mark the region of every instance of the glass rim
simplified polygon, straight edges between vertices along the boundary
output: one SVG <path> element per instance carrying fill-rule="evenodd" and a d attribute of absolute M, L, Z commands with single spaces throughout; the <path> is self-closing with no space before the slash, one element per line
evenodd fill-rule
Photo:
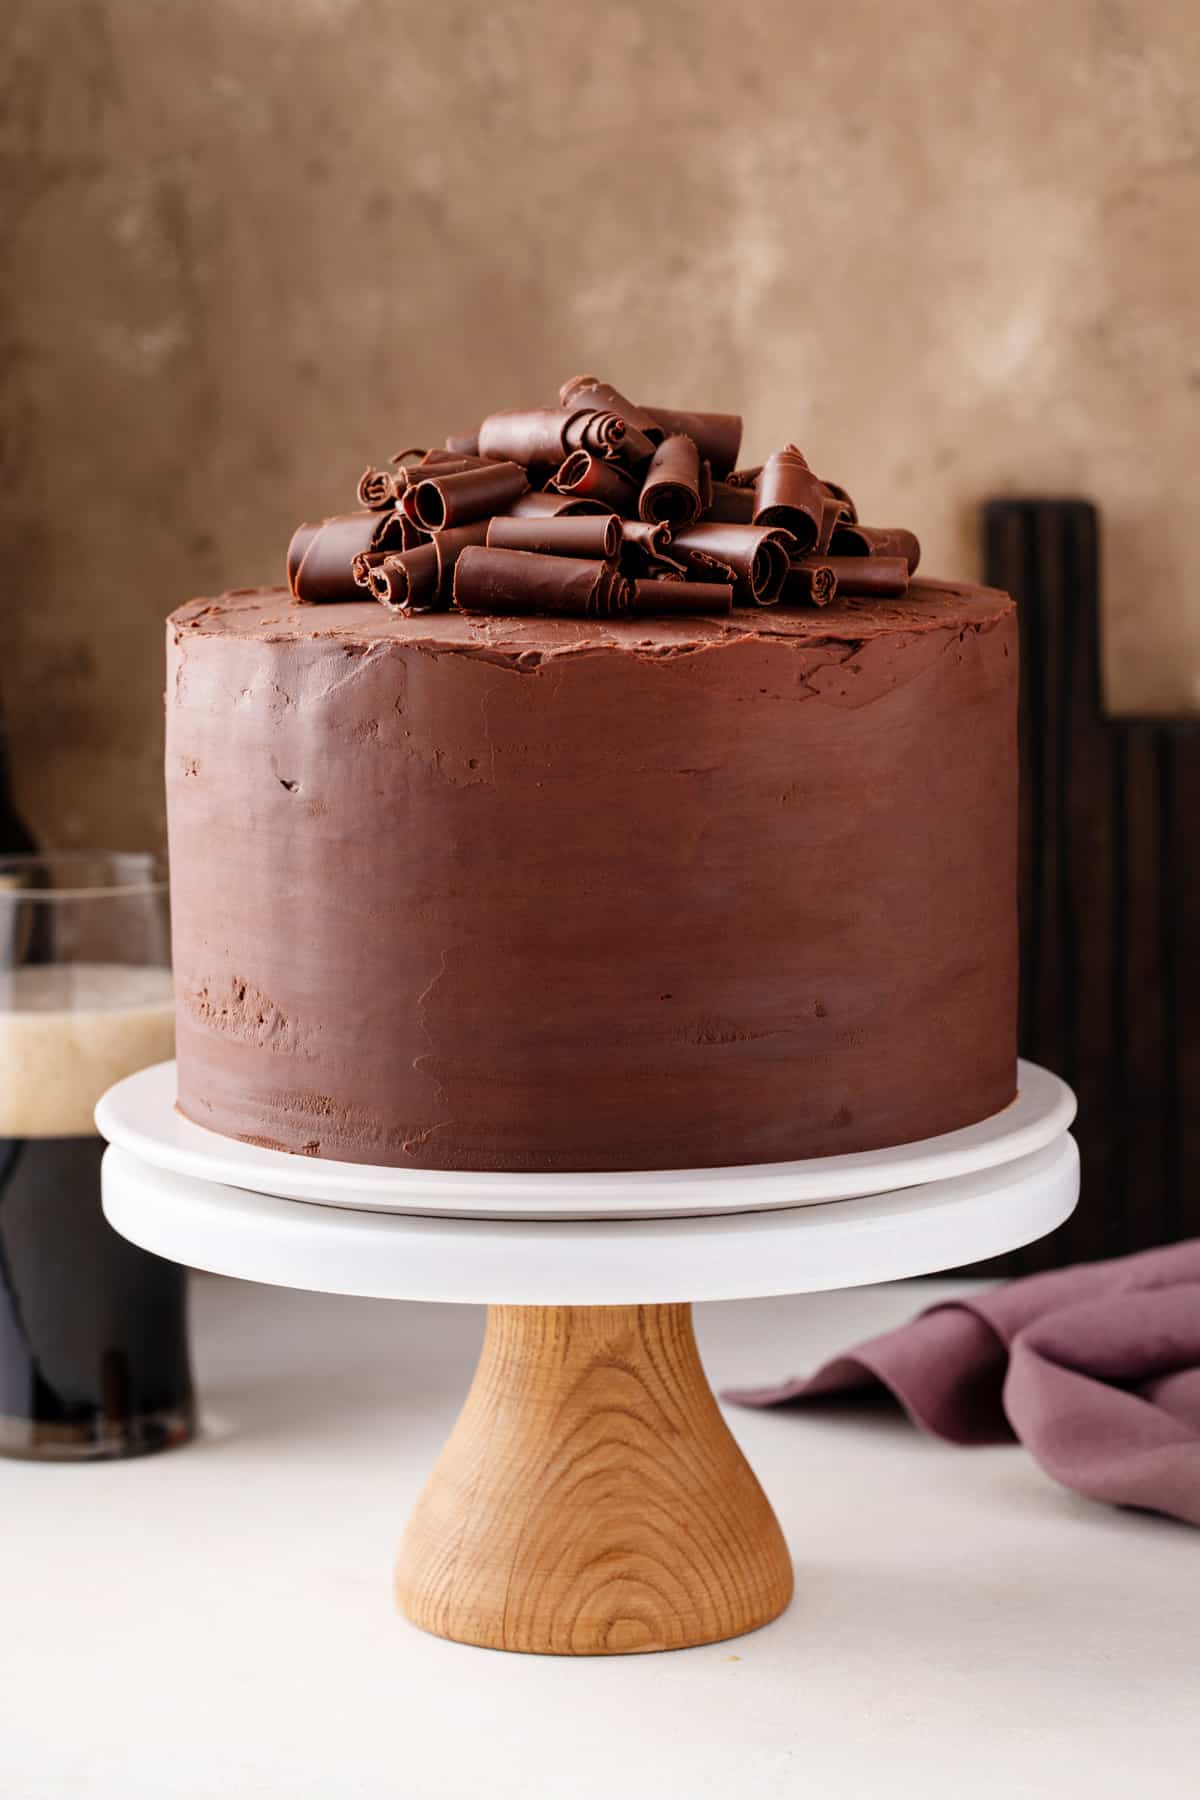
<path fill-rule="evenodd" d="M 166 895 L 169 887 L 165 854 L 155 851 L 78 850 L 38 851 L 0 855 L 0 903 L 49 904 L 67 901 L 108 900 L 151 895 Z M 69 885 L 54 878 L 72 867 L 105 867 L 110 880 Z M 51 886 L 5 889 L 2 884 L 4 874 L 18 874 L 41 870 L 51 879 Z"/>

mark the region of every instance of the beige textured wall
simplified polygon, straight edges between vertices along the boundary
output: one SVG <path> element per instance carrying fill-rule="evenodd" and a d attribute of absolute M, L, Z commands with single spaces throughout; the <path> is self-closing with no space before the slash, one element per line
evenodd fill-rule
<path fill-rule="evenodd" d="M 648 398 L 745 410 L 750 451 L 794 435 L 824 471 L 851 484 L 872 521 L 915 525 L 934 573 L 975 570 L 978 501 L 993 490 L 1083 491 L 1105 508 L 1109 682 L 1126 709 L 1200 707 L 1200 605 L 1194 515 L 1200 373 L 1196 288 L 1200 267 L 1200 9 L 1190 0 L 843 0 L 837 7 L 808 0 L 505 0 L 8 0 L 2 169 L 12 226 L 3 233 L 3 672 L 25 807 L 54 841 L 139 843 L 159 836 L 160 617 L 188 595 L 275 578 L 292 524 L 346 499 L 365 460 L 536 396 L 585 366 Z"/>

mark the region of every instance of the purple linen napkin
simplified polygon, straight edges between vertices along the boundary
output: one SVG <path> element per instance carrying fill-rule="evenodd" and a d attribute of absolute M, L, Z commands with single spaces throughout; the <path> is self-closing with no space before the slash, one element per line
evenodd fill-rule
<path fill-rule="evenodd" d="M 889 1390 L 917 1425 L 953 1443 L 982 1444 L 1019 1439 L 1051 1477 L 1089 1497 L 1161 1512 L 1200 1526 L 1200 1239 L 1132 1256 L 1045 1273 L 928 1309 L 908 1323 L 826 1363 L 814 1374 L 772 1387 L 729 1391 L 724 1397 L 741 1405 L 766 1406 L 879 1387 Z"/>

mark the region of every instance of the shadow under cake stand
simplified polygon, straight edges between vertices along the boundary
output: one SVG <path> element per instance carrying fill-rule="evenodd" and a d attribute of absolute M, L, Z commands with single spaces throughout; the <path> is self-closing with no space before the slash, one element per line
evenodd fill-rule
<path fill-rule="evenodd" d="M 486 1647 L 567 1655 L 674 1649 L 733 1637 L 776 1618 L 792 1597 L 792 1564 L 773 1510 L 723 1419 L 700 1362 L 692 1330 L 691 1302 L 807 1292 L 882 1282 L 981 1260 L 1044 1236 L 1072 1213 L 1080 1188 L 1071 1091 L 1049 1072 L 1022 1062 L 1016 1102 L 983 1124 L 898 1149 L 794 1163 L 687 1171 L 556 1176 L 417 1172 L 326 1162 L 240 1144 L 191 1124 L 174 1111 L 175 1065 L 163 1064 L 122 1081 L 101 1100 L 96 1123 L 110 1144 L 103 1163 L 104 1210 L 113 1227 L 140 1246 L 188 1266 L 271 1284 L 374 1297 L 488 1304 L 486 1339 L 465 1405 L 404 1533 L 396 1570 L 397 1603 L 414 1623 L 440 1636 Z"/>

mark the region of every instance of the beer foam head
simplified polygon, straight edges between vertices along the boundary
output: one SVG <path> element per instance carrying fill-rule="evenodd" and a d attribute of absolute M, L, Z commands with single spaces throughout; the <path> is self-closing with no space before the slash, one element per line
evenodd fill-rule
<path fill-rule="evenodd" d="M 141 1068 L 171 1058 L 174 1048 L 174 1007 L 170 969 L 112 964 L 55 964 L 0 971 L 0 1138 L 95 1135 L 93 1114 L 96 1103 L 110 1085 Z"/>

